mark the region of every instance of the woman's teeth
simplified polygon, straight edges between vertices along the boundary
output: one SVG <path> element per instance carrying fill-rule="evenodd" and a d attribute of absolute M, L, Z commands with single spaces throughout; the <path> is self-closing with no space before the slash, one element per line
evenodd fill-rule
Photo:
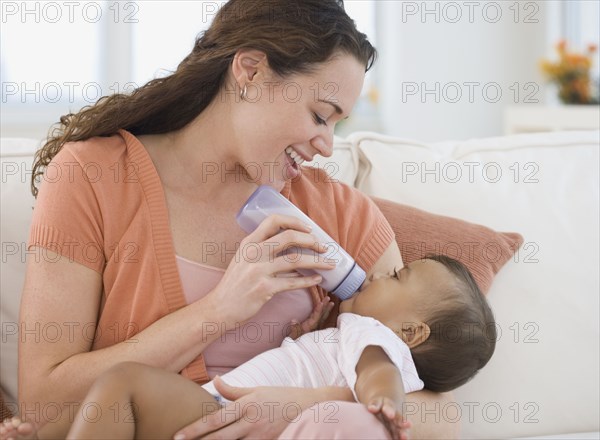
<path fill-rule="evenodd" d="M 288 147 L 284 150 L 294 162 L 298 165 L 302 165 L 305 161 L 305 159 L 300 156 L 292 147 Z"/>

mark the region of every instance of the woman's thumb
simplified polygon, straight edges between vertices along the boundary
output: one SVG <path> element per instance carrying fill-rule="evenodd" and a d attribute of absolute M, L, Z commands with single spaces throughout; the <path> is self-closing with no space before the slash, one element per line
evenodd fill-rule
<path fill-rule="evenodd" d="M 245 388 L 235 387 L 225 383 L 221 377 L 217 375 L 213 380 L 213 383 L 217 391 L 225 398 L 229 400 L 234 401 L 245 395 L 250 393 L 252 390 L 252 388 Z"/>

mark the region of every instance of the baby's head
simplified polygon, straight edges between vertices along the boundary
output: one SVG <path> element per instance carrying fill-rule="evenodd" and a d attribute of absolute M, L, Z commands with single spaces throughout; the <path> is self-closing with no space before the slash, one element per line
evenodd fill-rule
<path fill-rule="evenodd" d="M 423 259 L 412 262 L 400 270 L 389 274 L 374 274 L 352 298 L 341 303 L 339 312 L 348 312 L 375 318 L 391 329 L 409 345 L 420 378 L 428 389 L 442 392 L 456 388 L 471 379 L 489 360 L 494 352 L 496 339 L 496 327 L 492 311 L 469 271 L 459 262 L 446 256 L 428 256 Z"/>

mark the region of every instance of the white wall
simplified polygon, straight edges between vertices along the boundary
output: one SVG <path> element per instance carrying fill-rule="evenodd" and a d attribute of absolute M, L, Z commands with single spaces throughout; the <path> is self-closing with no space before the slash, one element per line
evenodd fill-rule
<path fill-rule="evenodd" d="M 381 55 L 372 73 L 378 83 L 380 100 L 377 114 L 373 114 L 372 105 L 365 101 L 356 106 L 353 117 L 337 131 L 342 136 L 356 130 L 371 130 L 393 135 L 431 141 L 502 135 L 504 108 L 515 104 L 529 106 L 557 101 L 553 90 L 545 86 L 538 68 L 539 58 L 553 56 L 553 44 L 563 36 L 562 25 L 567 18 L 566 5 L 572 4 L 571 0 L 531 1 L 504 0 L 492 1 L 432 1 L 370 0 L 376 5 L 377 23 L 376 45 Z M 129 84 L 135 71 L 128 61 L 132 58 L 133 46 L 122 43 L 130 40 L 134 29 L 131 24 L 106 20 L 108 38 L 95 53 L 105 67 L 99 81 L 105 94 L 114 91 L 113 84 Z M 52 123 L 57 122 L 59 115 L 80 109 L 79 102 L 62 103 L 14 107 L 3 104 L 0 117 L 2 136 L 44 137 Z M 599 4 L 598 0 L 583 3 L 579 15 L 571 10 L 574 23 L 582 16 L 593 22 L 587 29 L 598 29 L 597 20 L 591 20 Z M 143 25 L 153 22 L 146 15 L 148 3 L 141 2 L 137 17 Z M 111 6 L 100 1 L 104 6 L 105 18 L 113 18 Z M 77 74 L 55 81 L 83 81 Z M 177 2 L 163 2 L 160 8 L 173 9 Z M 65 51 L 56 53 L 56 64 L 65 63 L 58 56 Z M 30 18 L 23 26 L 37 26 Z M 502 95 L 498 102 L 493 102 L 499 90 Z M 164 67 L 157 60 L 156 67 Z M 501 16 L 496 18 L 499 9 Z"/>
<path fill-rule="evenodd" d="M 549 30 L 556 27 L 551 21 L 549 2 L 478 2 L 412 2 L 395 0 L 378 2 L 380 23 L 378 45 L 381 55 L 377 69 L 381 86 L 381 129 L 388 134 L 431 141 L 501 135 L 503 110 L 507 105 L 544 103 L 544 86 L 538 67 L 539 58 L 547 55 Z M 501 98 L 496 102 L 497 92 L 501 93 Z M 499 10 L 502 15 L 496 19 Z"/>

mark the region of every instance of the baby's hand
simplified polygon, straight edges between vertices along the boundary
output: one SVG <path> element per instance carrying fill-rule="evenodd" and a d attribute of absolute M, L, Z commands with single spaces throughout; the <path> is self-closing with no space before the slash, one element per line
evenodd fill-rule
<path fill-rule="evenodd" d="M 295 340 L 304 334 L 316 330 L 318 330 L 328 317 L 333 308 L 334 304 L 326 294 L 323 299 L 316 304 L 310 316 L 306 320 L 301 323 L 293 320 L 290 325 L 290 330 L 289 337 Z"/>
<path fill-rule="evenodd" d="M 387 397 L 375 397 L 369 401 L 367 408 L 370 412 L 376 415 L 392 435 L 392 439 L 397 440 L 409 440 L 409 430 L 411 427 L 411 423 L 403 417 L 400 409 L 393 400 Z"/>

